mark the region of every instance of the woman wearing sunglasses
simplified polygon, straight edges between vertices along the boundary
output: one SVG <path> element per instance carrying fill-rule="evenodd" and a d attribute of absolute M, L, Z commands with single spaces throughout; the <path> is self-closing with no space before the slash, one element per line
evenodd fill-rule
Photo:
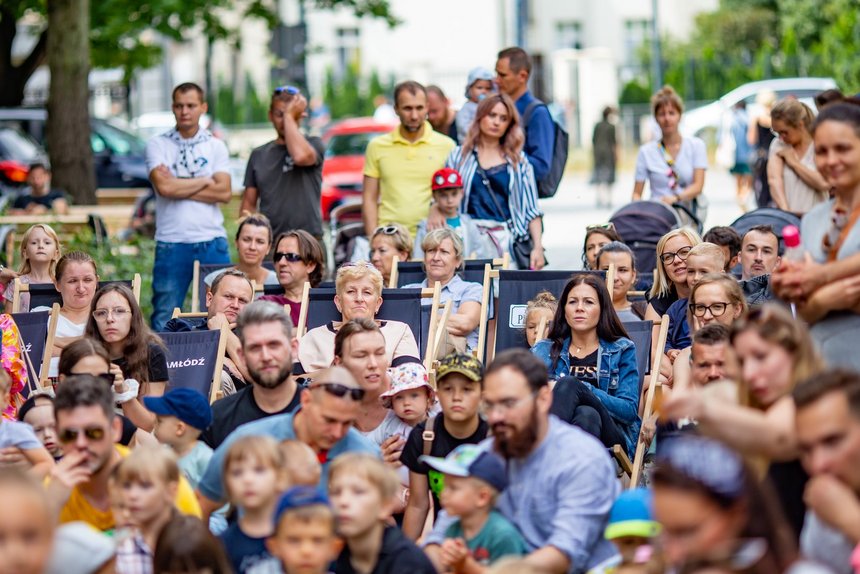
<path fill-rule="evenodd" d="M 240 219 L 235 238 L 235 243 L 239 262 L 234 266 L 228 268 L 240 270 L 257 285 L 278 285 L 278 277 L 274 271 L 263 267 L 263 261 L 271 249 L 273 236 L 271 225 L 267 217 L 258 213 L 253 213 Z M 226 269 L 219 269 L 210 273 L 203 279 L 207 289 L 211 287 L 213 280 Z"/>
<path fill-rule="evenodd" d="M 411 257 L 413 248 L 411 239 L 408 229 L 403 225 L 395 223 L 385 226 L 378 227 L 371 238 L 370 247 L 370 260 L 376 269 L 382 274 L 384 287 L 388 285 L 392 270 L 392 261 L 395 254 L 400 262 L 408 261 Z"/>
<path fill-rule="evenodd" d="M 719 400 L 696 389 L 676 389 L 662 407 L 662 415 L 669 420 L 696 419 L 699 432 L 719 440 L 747 456 L 756 457 L 769 465 L 768 475 L 775 487 L 783 510 L 797 537 L 803 522 L 805 511 L 803 493 L 807 477 L 798 459 L 800 453 L 796 442 L 794 408 L 791 392 L 797 383 L 821 371 L 822 363 L 806 328 L 781 306 L 769 304 L 750 312 L 747 318 L 741 318 L 732 325 L 731 341 L 741 374 L 740 401 Z"/>
<path fill-rule="evenodd" d="M 143 396 L 163 396 L 168 380 L 167 362 L 163 343 L 148 327 L 131 290 L 123 284 L 111 283 L 100 288 L 93 299 L 92 312 L 86 328 L 86 335 L 103 345 L 111 356 L 111 370 L 117 377 L 114 387 L 117 402 L 121 404 L 123 413 L 139 428 L 150 432 L 154 426 L 155 416 L 142 405 Z"/>
<path fill-rule="evenodd" d="M 299 360 L 305 373 L 309 373 L 332 366 L 334 359 L 335 337 L 341 325 L 353 319 L 362 318 L 374 319 L 382 304 L 382 275 L 373 265 L 364 261 L 345 264 L 338 269 L 335 282 L 336 288 L 334 302 L 341 314 L 341 322 L 330 322 L 310 330 L 301 338 L 299 345 Z M 391 365 L 393 360 L 403 357 L 420 358 L 420 353 L 414 336 L 410 327 L 403 322 L 392 320 L 378 320 L 378 324 L 385 341 L 386 364 Z"/>
<path fill-rule="evenodd" d="M 298 324 L 304 282 L 309 282 L 311 287 L 317 287 L 321 281 L 324 268 L 323 252 L 319 242 L 305 230 L 292 230 L 279 235 L 275 243 L 275 250 L 273 256 L 273 260 L 279 283 L 284 290 L 284 295 L 264 295 L 261 300 L 272 301 L 281 305 L 288 305 L 290 309 L 290 315 L 294 326 Z"/>

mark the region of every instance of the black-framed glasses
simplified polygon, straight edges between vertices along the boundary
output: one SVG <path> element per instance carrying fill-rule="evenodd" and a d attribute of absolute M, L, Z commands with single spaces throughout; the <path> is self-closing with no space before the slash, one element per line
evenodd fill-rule
<path fill-rule="evenodd" d="M 63 443 L 67 444 L 76 441 L 81 433 L 89 440 L 98 441 L 103 439 L 107 432 L 105 428 L 101 427 L 87 427 L 83 429 L 65 429 L 58 434 L 58 439 Z"/>
<path fill-rule="evenodd" d="M 660 259 L 664 265 L 668 265 L 674 262 L 676 257 L 682 261 L 686 261 L 687 258 L 692 248 L 691 246 L 687 246 L 680 249 L 676 252 L 665 252 L 660 255 Z"/>
<path fill-rule="evenodd" d="M 354 401 L 361 401 L 365 395 L 365 390 L 361 388 L 357 388 L 333 382 L 312 382 L 309 389 L 322 388 L 328 393 L 339 398 L 342 398 L 347 396 Z"/>
<path fill-rule="evenodd" d="M 381 233 L 387 235 L 396 235 L 399 231 L 398 227 L 392 225 L 387 226 L 383 226 L 377 227 L 375 231 L 374 230 L 374 235 Z"/>
<path fill-rule="evenodd" d="M 299 262 L 303 260 L 300 254 L 292 252 L 275 252 L 273 256 L 273 262 L 278 263 L 282 259 L 286 259 L 286 261 L 293 263 Z"/>
<path fill-rule="evenodd" d="M 690 303 L 688 306 L 691 312 L 697 317 L 705 317 L 706 312 L 710 312 L 713 317 L 718 317 L 724 314 L 731 303 L 725 302 L 717 302 L 710 305 L 698 304 Z"/>
<path fill-rule="evenodd" d="M 275 88 L 273 92 L 276 94 L 286 93 L 292 95 L 298 95 L 301 91 L 296 87 L 288 85 L 283 85 L 285 86 L 280 86 Z"/>

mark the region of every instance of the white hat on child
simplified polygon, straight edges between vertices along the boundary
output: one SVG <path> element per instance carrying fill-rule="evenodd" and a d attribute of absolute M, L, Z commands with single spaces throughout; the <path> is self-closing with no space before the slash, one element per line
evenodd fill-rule
<path fill-rule="evenodd" d="M 428 394 L 430 404 L 435 400 L 435 392 L 429 382 L 429 377 L 427 371 L 421 363 L 414 362 L 410 362 L 388 369 L 389 377 L 391 381 L 391 385 L 390 389 L 380 395 L 380 399 L 384 408 L 391 408 L 391 404 L 393 396 L 404 391 L 426 387 Z"/>

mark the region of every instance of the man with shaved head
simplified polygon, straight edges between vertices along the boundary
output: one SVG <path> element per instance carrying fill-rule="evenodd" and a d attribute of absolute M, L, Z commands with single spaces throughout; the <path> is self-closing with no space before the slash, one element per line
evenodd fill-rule
<path fill-rule="evenodd" d="M 300 393 L 301 406 L 295 413 L 276 415 L 246 424 L 237 429 L 216 449 L 198 488 L 201 505 L 206 516 L 226 502 L 223 488 L 223 462 L 230 445 L 238 438 L 251 435 L 267 435 L 280 442 L 286 440 L 297 440 L 306 444 L 315 451 L 322 466 L 321 487 L 326 487 L 329 462 L 338 455 L 348 452 L 369 452 L 379 456 L 379 449 L 352 426 L 359 415 L 361 400 L 365 393 L 346 368 L 332 367 L 314 373 L 314 379 Z"/>

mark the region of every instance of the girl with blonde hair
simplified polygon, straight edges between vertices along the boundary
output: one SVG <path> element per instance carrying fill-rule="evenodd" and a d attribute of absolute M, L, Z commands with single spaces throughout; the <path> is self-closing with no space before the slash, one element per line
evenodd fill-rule
<path fill-rule="evenodd" d="M 62 254 L 62 249 L 60 241 L 55 231 L 48 224 L 35 224 L 28 229 L 22 237 L 19 248 L 21 263 L 18 277 L 23 284 L 43 284 L 54 283 L 57 264 Z M 4 312 L 11 313 L 14 294 L 14 281 L 7 285 L 3 295 L 5 302 Z M 30 300 L 29 293 L 22 293 L 18 312 L 28 312 Z"/>

